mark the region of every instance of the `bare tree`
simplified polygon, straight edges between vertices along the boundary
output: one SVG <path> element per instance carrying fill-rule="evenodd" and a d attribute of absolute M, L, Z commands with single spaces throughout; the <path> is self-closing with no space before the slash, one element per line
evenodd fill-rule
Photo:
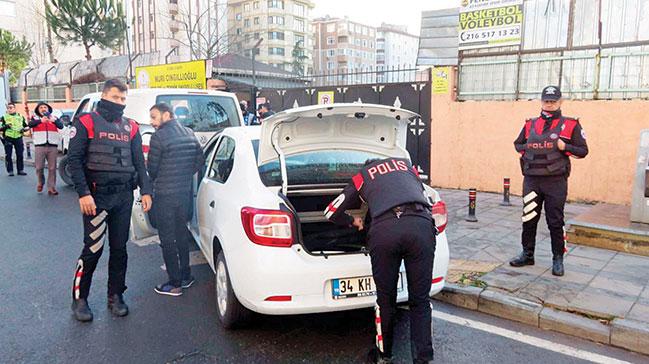
<path fill-rule="evenodd" d="M 192 60 L 199 59 L 211 59 L 228 52 L 228 41 L 233 41 L 232 35 L 227 35 L 231 29 L 223 29 L 223 24 L 227 19 L 227 10 L 226 5 L 218 5 L 216 2 L 208 1 L 208 6 L 203 9 L 196 9 L 191 7 L 192 0 L 185 4 L 179 4 L 179 10 L 177 15 L 173 18 L 169 17 L 172 27 L 177 27 L 182 34 L 180 38 L 173 32 L 165 30 L 162 37 L 164 39 L 173 39 L 189 49 Z"/>
<path fill-rule="evenodd" d="M 52 36 L 51 31 L 45 17 L 44 6 L 38 6 L 37 3 L 31 3 L 29 12 L 34 15 L 27 20 L 34 46 L 32 53 L 31 63 L 36 66 L 48 63 L 54 63 L 62 53 L 59 43 L 54 40 Z"/>

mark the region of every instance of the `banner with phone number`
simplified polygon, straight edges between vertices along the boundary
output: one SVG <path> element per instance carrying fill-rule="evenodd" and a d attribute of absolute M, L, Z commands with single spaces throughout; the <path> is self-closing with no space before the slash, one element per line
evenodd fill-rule
<path fill-rule="evenodd" d="M 462 0 L 459 16 L 459 50 L 515 45 L 519 45 L 522 39 L 523 13 L 523 0 Z"/>

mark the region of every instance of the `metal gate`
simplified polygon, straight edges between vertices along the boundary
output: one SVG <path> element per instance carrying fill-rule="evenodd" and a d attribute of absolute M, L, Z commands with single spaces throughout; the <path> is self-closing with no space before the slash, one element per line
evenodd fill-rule
<path fill-rule="evenodd" d="M 431 126 L 431 101 L 432 94 L 430 81 L 423 81 L 419 82 L 395 83 L 384 84 L 335 86 L 286 89 L 265 89 L 258 92 L 258 97 L 264 97 L 272 106 L 273 110 L 277 112 L 292 108 L 317 104 L 319 99 L 318 92 L 333 92 L 333 103 L 346 103 L 357 102 L 379 104 L 398 107 L 418 113 L 422 117 L 410 122 L 408 130 L 407 147 L 413 163 L 418 169 L 421 175 L 426 181 L 430 180 Z"/>

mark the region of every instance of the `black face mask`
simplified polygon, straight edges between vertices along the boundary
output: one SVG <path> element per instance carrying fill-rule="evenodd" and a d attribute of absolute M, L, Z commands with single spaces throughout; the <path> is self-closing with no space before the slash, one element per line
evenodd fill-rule
<path fill-rule="evenodd" d="M 123 115 L 123 112 L 125 108 L 125 105 L 121 105 L 110 101 L 109 100 L 101 99 L 97 106 L 97 112 L 105 119 L 110 122 L 113 122 L 117 120 L 120 120 Z"/>
<path fill-rule="evenodd" d="M 558 109 L 558 110 L 551 112 L 542 110 L 541 113 L 541 118 L 542 118 L 547 121 L 550 121 L 560 117 L 561 115 L 561 109 Z"/>

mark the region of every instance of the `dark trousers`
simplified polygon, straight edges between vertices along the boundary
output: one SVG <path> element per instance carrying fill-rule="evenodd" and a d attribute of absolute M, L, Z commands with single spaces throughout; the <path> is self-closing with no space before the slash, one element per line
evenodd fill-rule
<path fill-rule="evenodd" d="M 24 147 L 23 138 L 12 138 L 6 137 L 4 142 L 5 158 L 6 169 L 8 173 L 13 173 L 13 151 L 15 148 L 16 156 L 16 166 L 18 172 L 23 172 L 24 168 Z"/>
<path fill-rule="evenodd" d="M 110 253 L 108 265 L 108 295 L 121 294 L 126 290 L 125 279 L 127 267 L 127 243 L 129 236 L 131 214 L 133 202 L 133 192 L 129 188 L 122 192 L 107 194 L 97 194 L 93 195 L 98 213 L 94 216 L 83 215 L 84 235 L 84 246 L 78 261 L 73 286 L 73 299 L 88 298 L 93 274 L 103 251 L 105 241 L 107 235 Z"/>
<path fill-rule="evenodd" d="M 179 196 L 172 195 L 170 196 L 156 196 L 153 205 L 164 260 L 170 283 L 174 286 L 180 287 L 182 279 L 190 279 L 189 252 L 191 234 L 187 226 L 190 217 L 189 210 L 191 202 L 187 195 Z"/>
<path fill-rule="evenodd" d="M 550 231 L 553 256 L 559 256 L 563 255 L 565 246 L 564 241 L 564 207 L 566 202 L 568 186 L 567 181 L 567 176 L 551 176 L 545 177 L 529 176 L 525 176 L 523 187 L 523 199 L 524 203 L 523 218 L 522 244 L 525 251 L 533 253 L 535 249 L 537 226 L 541 216 L 541 210 L 545 204 L 546 221 Z"/>
<path fill-rule="evenodd" d="M 394 216 L 379 219 L 371 225 L 368 236 L 373 275 L 377 289 L 376 325 L 377 329 L 376 346 L 384 357 L 392 356 L 393 336 L 397 306 L 397 297 L 399 269 L 403 259 L 405 262 L 410 310 L 411 350 L 414 363 L 427 362 L 433 359 L 430 294 L 435 247 L 435 236 L 433 222 L 429 213 L 422 212 L 413 215 L 405 214 L 398 218 Z"/>

